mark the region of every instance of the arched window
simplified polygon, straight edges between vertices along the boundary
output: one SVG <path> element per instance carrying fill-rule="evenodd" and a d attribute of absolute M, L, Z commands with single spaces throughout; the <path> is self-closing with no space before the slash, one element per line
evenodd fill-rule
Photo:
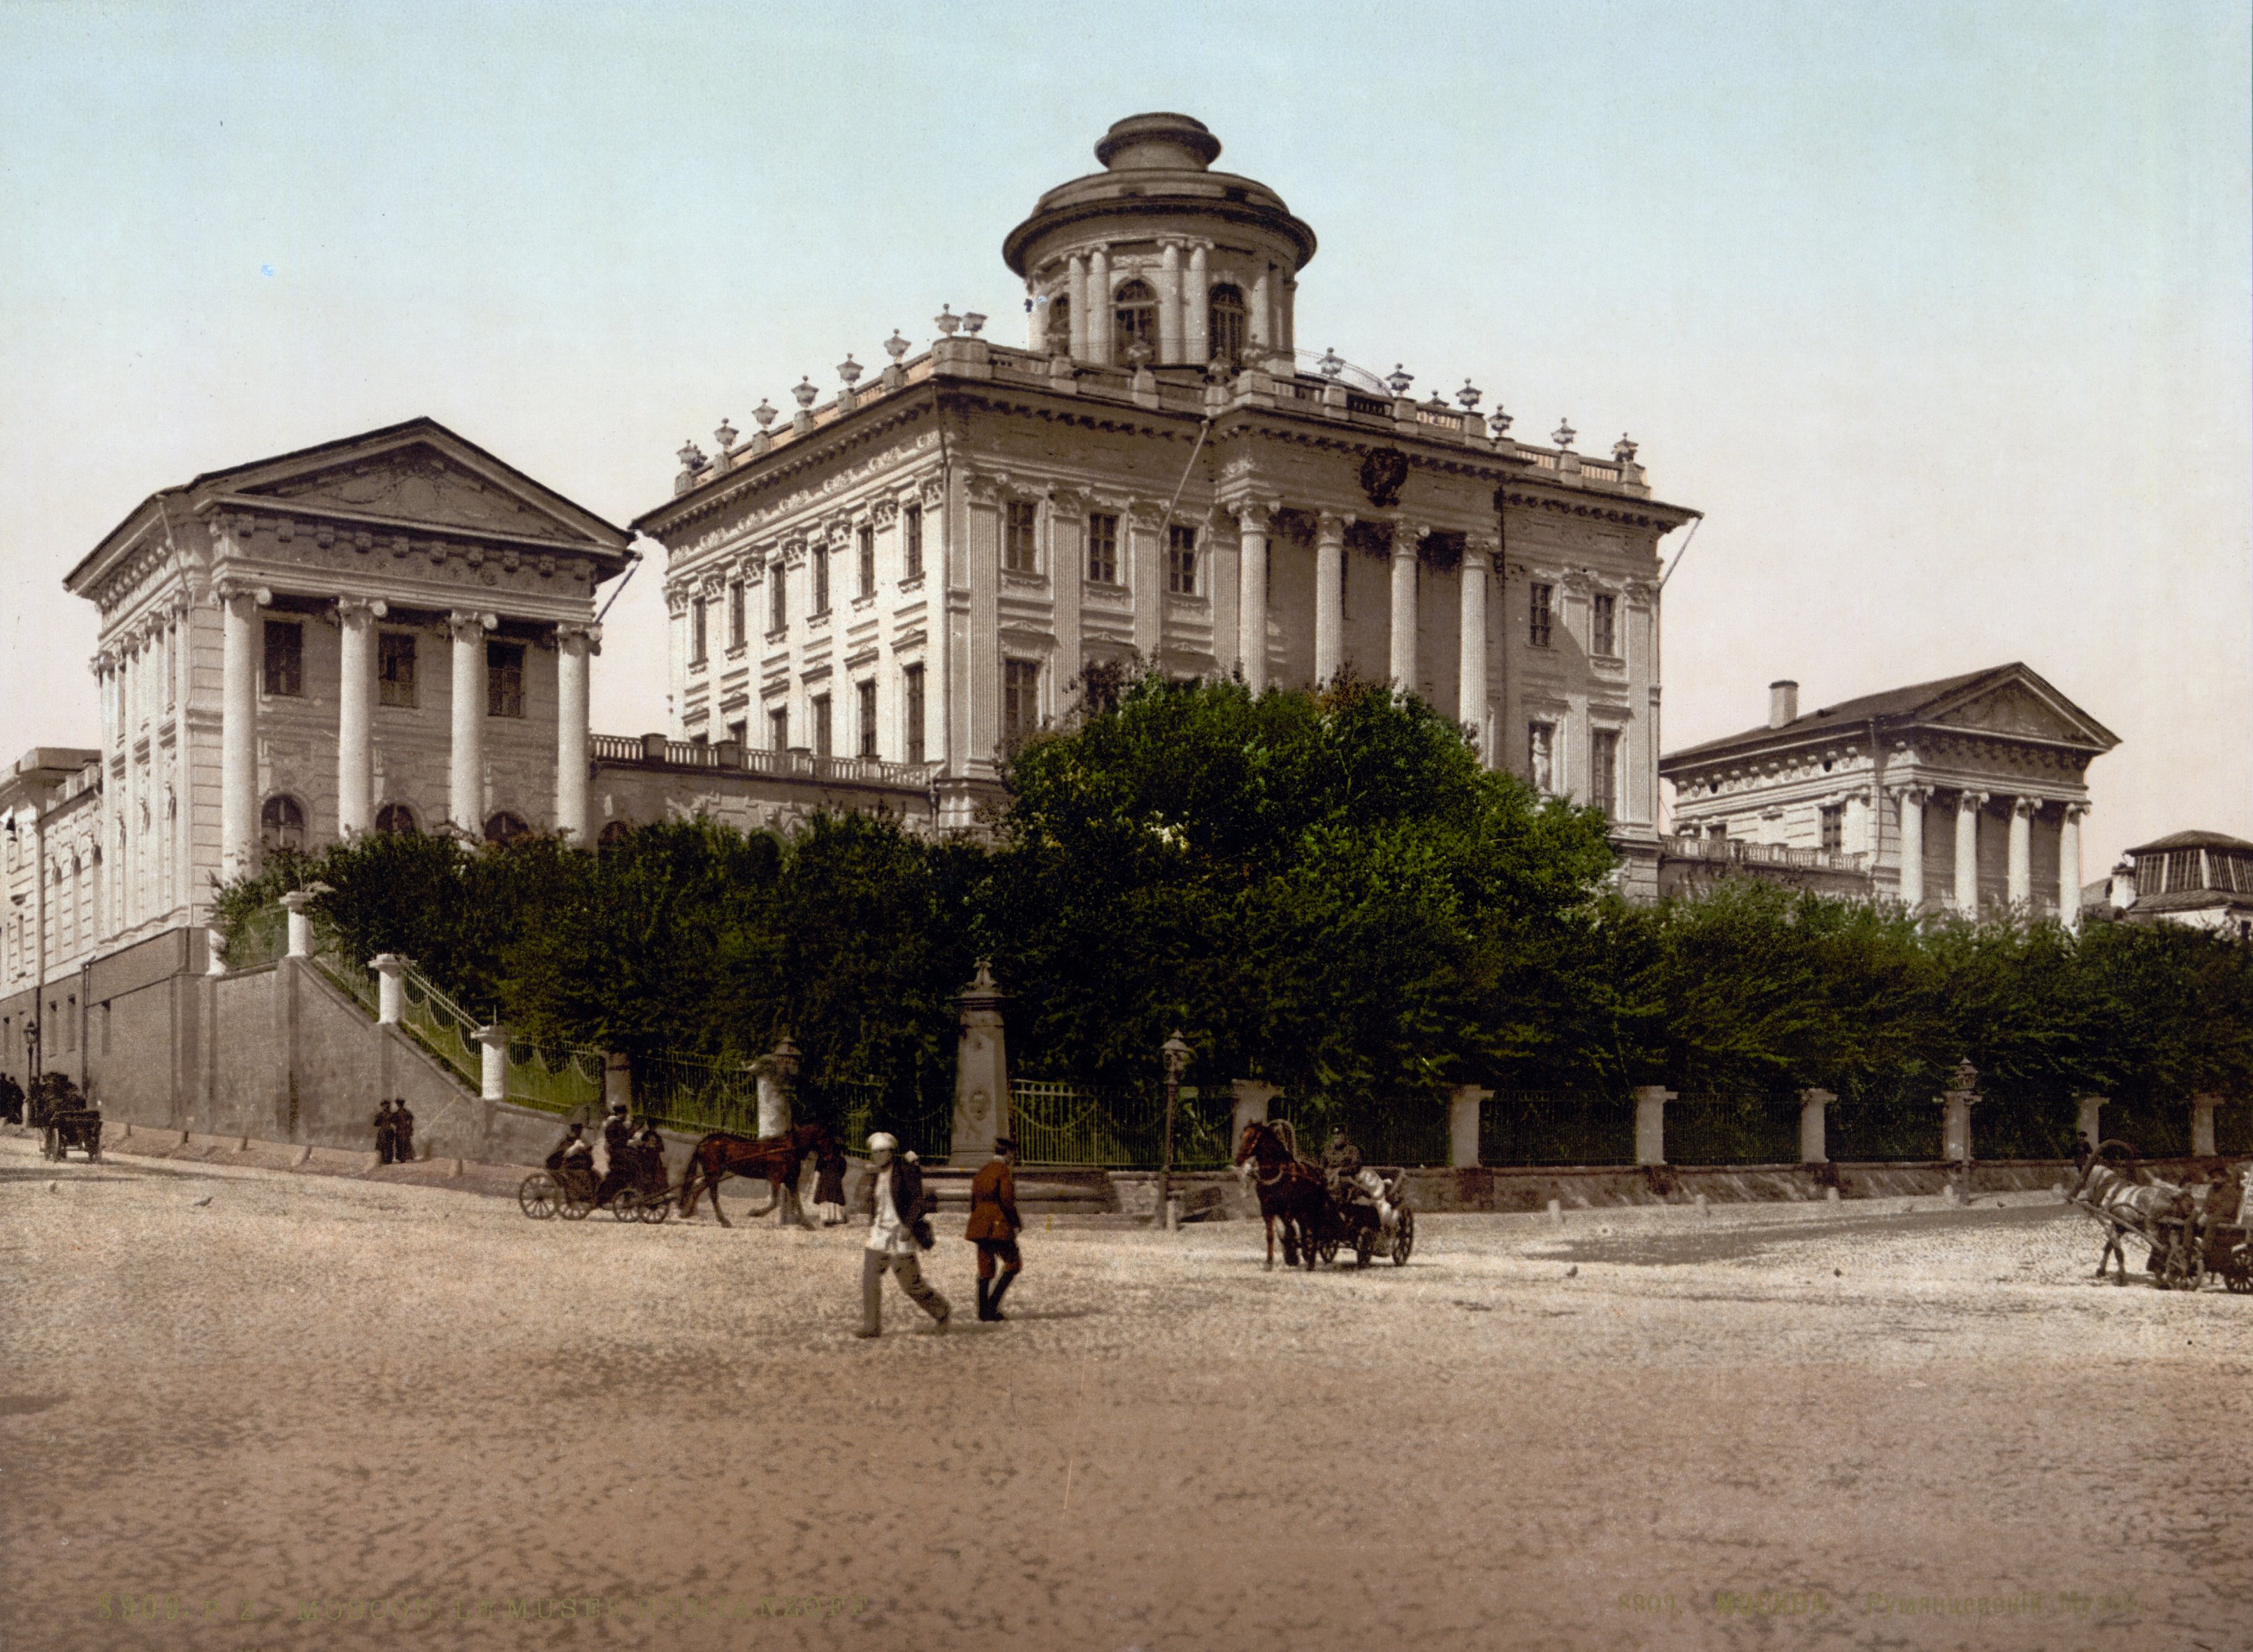
<path fill-rule="evenodd" d="M 419 826 L 411 808 L 405 805 L 394 803 L 380 807 L 376 817 L 376 832 L 384 834 L 415 835 L 419 833 Z"/>
<path fill-rule="evenodd" d="M 488 841 L 499 844 L 508 844 L 529 835 L 530 828 L 520 816 L 506 810 L 492 815 L 485 823 L 484 834 Z"/>
<path fill-rule="evenodd" d="M 1131 279 L 1118 287 L 1113 300 L 1116 338 L 1113 359 L 1123 366 L 1130 361 L 1129 352 L 1135 343 L 1144 344 L 1154 361 L 1159 344 L 1156 296 L 1150 285 L 1138 279 Z"/>
<path fill-rule="evenodd" d="M 1240 360 L 1247 341 L 1247 311 L 1242 291 L 1232 284 L 1220 284 L 1211 289 L 1209 303 L 1209 337 L 1211 359 L 1232 366 Z"/>
<path fill-rule="evenodd" d="M 631 824 L 622 819 L 611 821 L 603 826 L 598 836 L 597 844 L 597 854 L 615 848 L 627 842 L 633 830 Z"/>
<path fill-rule="evenodd" d="M 1071 323 L 1071 302 L 1069 294 L 1059 292 L 1050 300 L 1045 335 L 1047 349 L 1052 354 L 1068 354 L 1070 351 Z"/>
<path fill-rule="evenodd" d="M 261 825 L 262 847 L 267 850 L 284 849 L 301 852 L 305 848 L 305 816 L 302 806 L 294 799 L 285 795 L 279 795 L 267 799 L 262 810 Z"/>

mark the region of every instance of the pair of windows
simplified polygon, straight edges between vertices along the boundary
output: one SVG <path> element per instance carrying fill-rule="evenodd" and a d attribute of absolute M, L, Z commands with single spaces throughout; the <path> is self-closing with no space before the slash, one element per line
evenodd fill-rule
<path fill-rule="evenodd" d="M 1591 597 L 1589 648 L 1592 655 L 1609 659 L 1619 658 L 1616 602 L 1615 595 L 1599 593 Z M 1528 616 L 1528 641 L 1532 647 L 1547 649 L 1552 645 L 1555 612 L 1554 589 L 1548 583 L 1534 583 L 1529 587 Z"/>
<path fill-rule="evenodd" d="M 1087 579 L 1092 583 L 1120 584 L 1120 520 L 1115 512 L 1091 512 L 1087 523 Z M 1196 530 L 1186 525 L 1172 525 L 1168 531 L 1168 589 L 1174 594 L 1194 595 L 1196 589 Z"/>
<path fill-rule="evenodd" d="M 306 693 L 303 664 L 303 626 L 298 622 L 269 620 L 264 625 L 262 680 L 264 692 L 271 697 L 301 697 Z M 411 632 L 381 631 L 377 638 L 378 702 L 386 707 L 413 709 L 417 704 L 418 638 Z M 525 716 L 524 645 L 496 640 L 486 643 L 488 715 L 519 719 Z M 700 639 L 702 623 L 701 601 L 696 623 Z"/>
<path fill-rule="evenodd" d="M 1588 804 L 1615 814 L 1619 798 L 1620 730 L 1598 728 L 1590 732 Z M 1561 791 L 1557 760 L 1557 727 L 1553 722 L 1536 721 L 1528 725 L 1527 773 L 1531 784 L 1543 794 L 1553 794 Z"/>
<path fill-rule="evenodd" d="M 1161 338 L 1157 294 L 1149 283 L 1135 277 L 1120 284 L 1113 297 L 1113 360 L 1124 366 L 1133 362 L 1136 345 L 1146 349 L 1149 362 L 1160 360 Z M 1207 329 L 1211 358 L 1231 366 L 1240 362 L 1248 342 L 1248 311 L 1241 289 L 1224 282 L 1211 289 L 1207 299 Z M 1069 340 L 1069 299 L 1064 297 L 1052 304 L 1051 337 Z"/>

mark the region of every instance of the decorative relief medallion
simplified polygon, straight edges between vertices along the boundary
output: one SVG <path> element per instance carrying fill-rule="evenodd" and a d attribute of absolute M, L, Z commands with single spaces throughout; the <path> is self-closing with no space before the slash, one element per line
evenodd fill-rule
<path fill-rule="evenodd" d="M 1399 449 L 1387 447 L 1375 450 L 1365 455 L 1359 470 L 1359 484 L 1366 498 L 1378 508 L 1389 508 L 1398 502 L 1409 471 L 1409 460 Z"/>

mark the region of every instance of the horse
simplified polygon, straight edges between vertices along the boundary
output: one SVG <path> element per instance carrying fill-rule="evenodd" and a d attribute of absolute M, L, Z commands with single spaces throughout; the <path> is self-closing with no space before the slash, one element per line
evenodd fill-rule
<path fill-rule="evenodd" d="M 2126 1285 L 2123 1238 L 2125 1232 L 2133 1230 L 2152 1248 L 2147 1265 L 2154 1272 L 2159 1269 L 2159 1245 L 2152 1237 L 2157 1220 L 2185 1212 L 2184 1189 L 2164 1181 L 2138 1183 L 2133 1149 L 2124 1141 L 2108 1140 L 2092 1149 L 2084 1140 L 2075 1149 L 2081 1174 L 2068 1198 L 2090 1210 L 2104 1226 L 2106 1236 L 2095 1278 L 2103 1279 L 2108 1259 L 2117 1264 L 2116 1285 Z M 2129 1154 L 2129 1169 L 2123 1173 L 2104 1161 L 2103 1149 L 2117 1147 Z"/>
<path fill-rule="evenodd" d="M 1301 1251 L 1309 1272 L 1316 1264 L 1315 1239 L 1327 1212 L 1328 1196 L 1321 1173 L 1301 1159 L 1274 1126 L 1257 1119 L 1247 1121 L 1234 1162 L 1239 1171 L 1249 1169 L 1266 1230 L 1266 1270 L 1274 1267 L 1276 1226 L 1281 1221 L 1286 1266 L 1298 1266 Z"/>
<path fill-rule="evenodd" d="M 818 1123 L 797 1126 L 783 1135 L 754 1140 L 724 1132 L 711 1132 L 698 1143 L 685 1170 L 680 1194 L 680 1210 L 684 1220 L 694 1216 L 700 1193 L 709 1192 L 714 1213 L 723 1227 L 731 1226 L 716 1197 L 719 1183 L 730 1175 L 764 1179 L 771 1188 L 770 1203 L 750 1213 L 753 1218 L 763 1217 L 781 1205 L 780 1223 L 813 1227 L 801 1208 L 797 1191 L 802 1162 L 808 1154 L 827 1159 L 838 1152 L 828 1127 Z"/>

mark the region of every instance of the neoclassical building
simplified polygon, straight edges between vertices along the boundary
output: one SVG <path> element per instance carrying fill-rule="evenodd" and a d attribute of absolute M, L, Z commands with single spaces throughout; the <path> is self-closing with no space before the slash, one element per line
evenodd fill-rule
<path fill-rule="evenodd" d="M 1773 683 L 1766 725 L 1666 755 L 1659 770 L 1674 786 L 1673 833 L 1664 844 L 1661 885 L 1670 893 L 1737 872 L 1808 883 L 1836 892 L 1889 895 L 1918 910 L 1948 909 L 1975 914 L 2004 903 L 2077 924 L 2081 910 L 2081 823 L 2089 808 L 2088 764 L 2118 743 L 2117 738 L 2024 664 L 2014 663 L 1799 712 L 1796 681 Z"/>
<path fill-rule="evenodd" d="M 1295 348 L 1294 298 L 1316 238 L 1265 185 L 1211 169 L 1220 143 L 1194 119 L 1147 114 L 1117 122 L 1096 148 L 1104 170 L 1052 189 L 1003 240 L 1003 259 L 1022 281 L 1030 337 L 1021 349 L 984 337 L 985 317 L 942 312 L 927 352 L 895 334 L 874 380 L 848 357 L 834 396 L 801 382 L 788 421 L 763 403 L 748 438 L 722 422 L 713 456 L 687 445 L 673 497 L 633 524 L 666 545 L 675 741 L 713 750 L 715 767 L 747 777 L 811 759 L 926 766 L 938 822 L 966 826 L 997 791 L 997 760 L 1008 743 L 1067 711 L 1091 664 L 1134 664 L 1182 676 L 1241 673 L 1250 686 L 1317 684 L 1345 670 L 1412 689 L 1475 729 L 1489 762 L 1610 810 L 1634 884 L 1654 889 L 1657 838 L 1657 544 L 1696 512 L 1657 501 L 1624 437 L 1608 459 L 1580 456 L 1566 427 L 1545 448 L 1512 439 L 1508 415 L 1480 415 L 1476 388 L 1419 401 L 1401 370 L 1385 380 Z"/>

